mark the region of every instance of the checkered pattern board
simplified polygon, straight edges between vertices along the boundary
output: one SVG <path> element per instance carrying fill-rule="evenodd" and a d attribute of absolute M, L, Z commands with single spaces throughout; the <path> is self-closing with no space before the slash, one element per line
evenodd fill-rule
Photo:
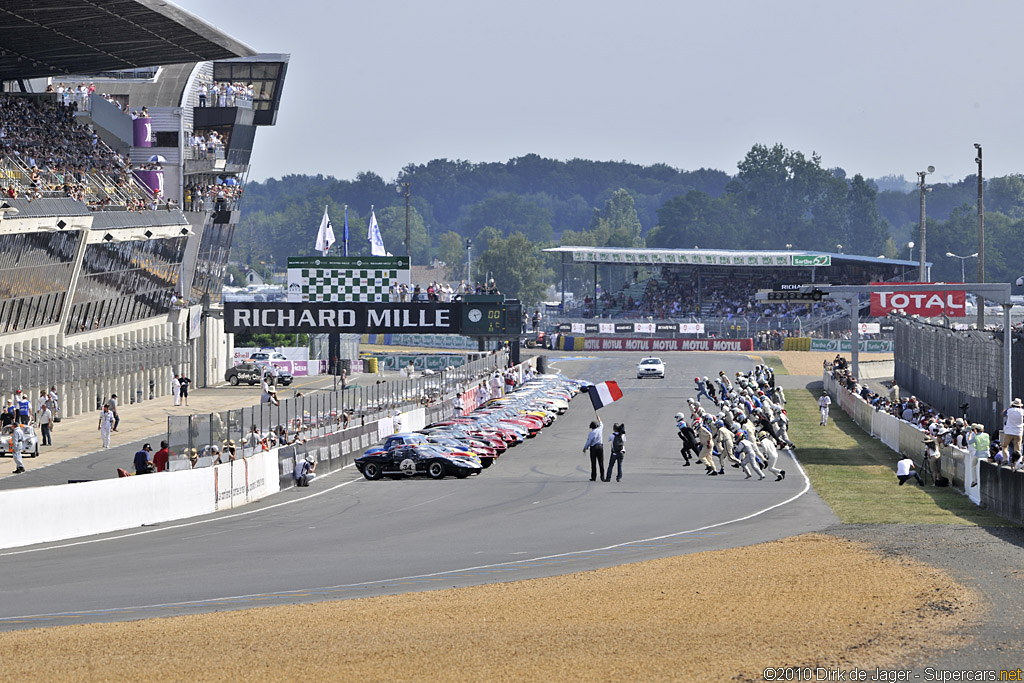
<path fill-rule="evenodd" d="M 302 269 L 300 278 L 301 288 L 301 300 L 312 302 L 391 302 L 390 285 L 399 283 L 397 270 L 368 269 L 364 270 Z"/>

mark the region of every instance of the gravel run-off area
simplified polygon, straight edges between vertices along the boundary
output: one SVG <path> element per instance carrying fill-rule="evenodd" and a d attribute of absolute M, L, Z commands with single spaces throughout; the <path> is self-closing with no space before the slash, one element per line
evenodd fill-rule
<path fill-rule="evenodd" d="M 765 666 L 902 667 L 921 641 L 946 650 L 969 645 L 959 633 L 979 615 L 980 597 L 942 571 L 898 553 L 879 552 L 863 542 L 826 534 L 811 534 L 754 546 L 675 557 L 543 579 L 343 601 L 108 624 L 60 627 L 0 634 L 5 680 L 282 680 L 438 681 L 761 680 Z"/>

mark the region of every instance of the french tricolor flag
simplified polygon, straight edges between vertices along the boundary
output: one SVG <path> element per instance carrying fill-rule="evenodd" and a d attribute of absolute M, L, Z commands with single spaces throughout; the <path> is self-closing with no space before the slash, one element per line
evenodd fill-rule
<path fill-rule="evenodd" d="M 607 381 L 588 387 L 588 392 L 594 407 L 595 411 L 622 398 L 623 394 L 615 381 Z"/>

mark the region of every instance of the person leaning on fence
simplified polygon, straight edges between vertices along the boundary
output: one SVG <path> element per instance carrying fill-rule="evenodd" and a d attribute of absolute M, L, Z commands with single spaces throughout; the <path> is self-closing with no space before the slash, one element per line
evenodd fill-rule
<path fill-rule="evenodd" d="M 937 481 L 941 475 L 940 468 L 941 470 L 941 456 L 938 444 L 934 437 L 928 436 L 923 439 L 925 446 L 925 457 L 934 481 Z"/>
<path fill-rule="evenodd" d="M 914 477 L 919 485 L 923 487 L 924 483 L 920 476 L 916 470 L 913 461 L 910 457 L 905 455 L 897 464 L 896 476 L 899 481 L 899 486 L 902 486 L 910 477 Z"/>
<path fill-rule="evenodd" d="M 974 459 L 971 464 L 973 477 L 971 487 L 977 486 L 980 478 L 980 463 L 982 459 L 987 459 L 990 455 L 990 437 L 984 430 L 984 426 L 980 424 L 973 424 L 972 428 L 974 435 L 971 443 Z"/>
<path fill-rule="evenodd" d="M 1020 398 L 1014 398 L 1010 407 L 1004 411 L 1004 425 L 1000 444 L 1003 457 L 1003 465 L 1012 466 L 1014 470 L 1019 469 L 1021 462 L 1022 434 L 1024 434 L 1024 406 Z"/>

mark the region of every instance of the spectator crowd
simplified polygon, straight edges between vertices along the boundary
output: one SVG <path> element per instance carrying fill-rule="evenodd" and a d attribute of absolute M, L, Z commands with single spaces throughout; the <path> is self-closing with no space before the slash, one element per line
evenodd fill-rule
<path fill-rule="evenodd" d="M 11 165 L 6 164 L 0 179 L 2 192 L 8 199 L 23 196 L 31 200 L 46 196 L 63 196 L 89 203 L 93 209 L 113 203 L 108 193 L 97 197 L 89 191 L 87 175 L 105 176 L 105 183 L 113 183 L 128 196 L 134 195 L 131 161 L 105 145 L 91 126 L 80 125 L 76 119 L 77 99 L 72 99 L 68 105 L 0 94 L 0 154 L 16 163 L 12 165 L 21 171 L 16 176 Z M 139 209 L 144 202 L 140 194 L 132 208 Z"/>

